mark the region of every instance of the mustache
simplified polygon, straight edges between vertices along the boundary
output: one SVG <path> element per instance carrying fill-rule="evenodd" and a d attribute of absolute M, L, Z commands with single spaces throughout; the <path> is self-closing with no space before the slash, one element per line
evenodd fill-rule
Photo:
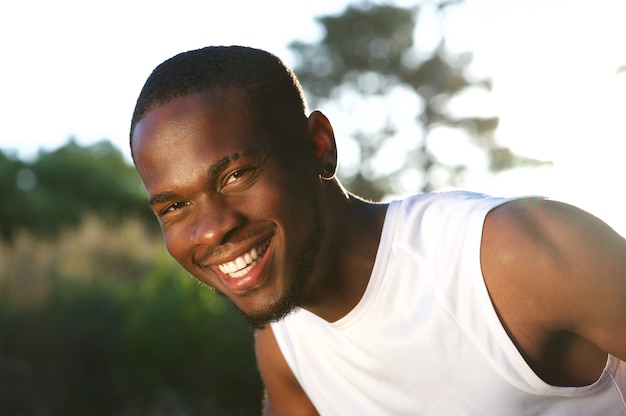
<path fill-rule="evenodd" d="M 194 264 L 205 269 L 210 258 L 220 256 L 231 251 L 232 251 L 234 245 L 240 242 L 262 235 L 271 236 L 275 231 L 277 225 L 265 225 L 243 230 L 233 230 L 225 235 L 220 245 L 211 247 L 206 247 L 199 255 L 195 255 L 192 260 Z"/>

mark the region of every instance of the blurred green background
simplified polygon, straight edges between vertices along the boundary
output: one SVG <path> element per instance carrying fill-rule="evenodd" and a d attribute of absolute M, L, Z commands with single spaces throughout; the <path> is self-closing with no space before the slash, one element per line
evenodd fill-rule
<path fill-rule="evenodd" d="M 0 191 L 4 197 L 0 212 L 0 415 L 238 415 L 259 414 L 262 390 L 254 359 L 252 333 L 229 304 L 209 289 L 201 286 L 177 266 L 165 251 L 157 224 L 146 202 L 145 192 L 132 166 L 125 162 L 121 153 L 105 140 L 84 148 L 71 141 L 52 152 L 41 152 L 35 160 L 27 162 L 0 153 Z"/>

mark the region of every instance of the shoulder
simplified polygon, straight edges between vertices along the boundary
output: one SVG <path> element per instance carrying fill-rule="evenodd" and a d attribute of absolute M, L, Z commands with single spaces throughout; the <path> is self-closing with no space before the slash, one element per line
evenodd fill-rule
<path fill-rule="evenodd" d="M 616 284 L 624 279 L 626 247 L 624 239 L 603 222 L 587 212 L 568 204 L 544 199 L 533 198 L 512 201 L 494 208 L 485 219 L 481 249 L 481 263 L 487 285 L 495 290 L 503 288 L 522 290 L 519 294 L 528 294 L 538 301 L 550 296 L 549 304 L 560 305 L 586 293 L 580 290 L 603 283 Z M 568 317 L 554 314 L 545 317 L 551 321 L 563 319 L 560 325 L 569 326 Z M 558 298 L 551 297 L 558 294 Z"/>
<path fill-rule="evenodd" d="M 281 352 L 270 325 L 265 328 L 255 332 L 255 347 L 258 368 L 265 387 L 264 415 L 293 415 L 312 416 L 318 414 L 290 369 Z"/>
<path fill-rule="evenodd" d="M 626 355 L 626 337 L 617 335 L 626 333 L 626 262 L 626 241 L 606 224 L 592 215 L 571 205 L 559 202 L 536 198 L 512 201 L 494 208 L 485 219 L 481 249 L 481 264 L 485 281 L 494 306 L 514 342 L 529 361 L 540 361 L 546 359 L 546 352 L 558 335 L 560 343 L 565 338 L 557 353 L 597 349 L 624 359 Z"/>
<path fill-rule="evenodd" d="M 487 214 L 483 229 L 483 258 L 485 262 L 492 260 L 503 266 L 519 265 L 520 261 L 527 260 L 536 272 L 544 270 L 560 275 L 567 270 L 572 277 L 579 271 L 588 269 L 592 262 L 608 256 L 617 257 L 624 254 L 624 239 L 598 218 L 574 206 L 565 203 L 539 198 L 525 198 L 508 202 L 496 207 Z"/>

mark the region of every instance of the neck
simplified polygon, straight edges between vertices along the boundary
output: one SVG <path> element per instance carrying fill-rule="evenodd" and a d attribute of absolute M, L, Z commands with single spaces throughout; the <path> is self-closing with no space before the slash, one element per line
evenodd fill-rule
<path fill-rule="evenodd" d="M 330 322 L 334 322 L 344 316 L 354 308 L 360 300 L 369 282 L 380 240 L 387 204 L 371 203 L 346 193 L 340 187 L 326 201 L 326 206 L 322 208 L 326 214 L 326 231 L 325 244 L 319 256 L 324 259 L 322 268 L 317 271 L 314 279 L 315 285 L 310 291 L 302 307 Z"/>

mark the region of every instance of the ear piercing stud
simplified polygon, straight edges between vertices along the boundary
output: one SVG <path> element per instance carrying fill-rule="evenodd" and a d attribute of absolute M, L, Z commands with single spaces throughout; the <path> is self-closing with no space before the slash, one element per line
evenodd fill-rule
<path fill-rule="evenodd" d="M 326 162 L 323 165 L 322 169 L 322 173 L 321 177 L 324 179 L 330 179 L 334 176 L 335 172 L 335 167 L 332 163 Z"/>

